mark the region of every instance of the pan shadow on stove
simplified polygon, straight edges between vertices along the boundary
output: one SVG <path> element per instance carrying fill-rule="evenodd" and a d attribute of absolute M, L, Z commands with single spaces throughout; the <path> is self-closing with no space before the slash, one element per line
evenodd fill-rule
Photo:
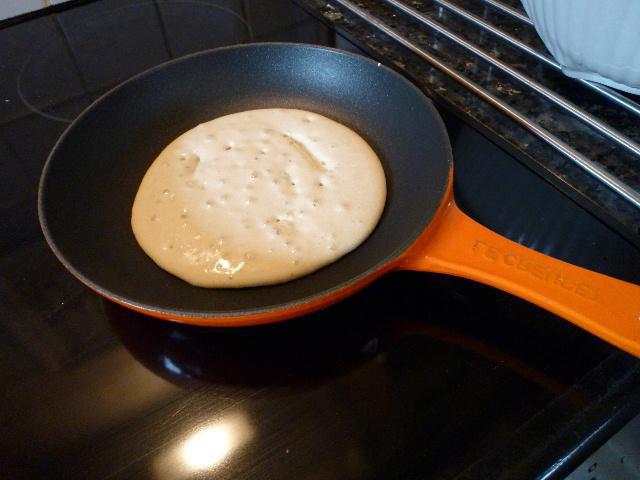
<path fill-rule="evenodd" d="M 421 352 L 412 352 L 429 359 L 441 349 L 465 352 L 475 362 L 499 366 L 557 395 L 566 388 L 562 381 L 555 380 L 543 371 L 550 357 L 563 355 L 563 337 L 569 329 L 591 348 L 599 342 L 535 306 L 490 288 L 460 279 L 404 272 L 386 276 L 362 292 L 334 306 L 307 316 L 271 325 L 237 328 L 206 328 L 158 320 L 131 311 L 105 300 L 104 305 L 106 316 L 114 332 L 134 357 L 153 372 L 176 384 L 199 382 L 259 386 L 287 386 L 318 383 L 347 374 L 370 360 L 383 358 L 393 364 L 407 345 L 420 345 Z M 537 313 L 541 324 L 537 333 L 546 346 L 532 345 L 525 331 L 538 328 L 528 320 L 526 326 L 517 320 L 525 311 Z M 473 307 L 490 301 L 501 307 L 499 315 L 487 316 Z M 572 363 L 565 361 L 568 374 L 572 369 Z"/>
<path fill-rule="evenodd" d="M 208 328 L 163 321 L 130 311 L 105 300 L 105 310 L 109 322 L 118 337 L 135 358 L 148 368 L 173 383 L 183 384 L 195 381 L 256 386 L 279 385 L 293 385 L 318 382 L 349 371 L 374 356 L 379 347 L 379 320 L 374 319 L 373 307 L 367 298 L 356 297 L 345 302 L 341 305 L 303 318 L 271 325 L 236 328 Z"/>

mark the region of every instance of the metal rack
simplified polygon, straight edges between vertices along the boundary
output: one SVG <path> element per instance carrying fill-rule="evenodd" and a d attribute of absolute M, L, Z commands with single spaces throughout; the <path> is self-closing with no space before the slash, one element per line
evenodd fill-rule
<path fill-rule="evenodd" d="M 640 209 L 640 185 L 629 184 L 609 166 L 589 153 L 595 150 L 610 158 L 640 167 L 640 109 L 640 105 L 632 98 L 599 84 L 584 80 L 573 80 L 560 74 L 561 67 L 547 52 L 534 31 L 531 20 L 512 2 L 493 0 L 453 0 L 409 1 L 387 0 L 357 3 L 350 0 L 333 0 L 334 4 L 339 5 L 390 37 L 527 129 L 540 139 Z M 517 92 L 537 104 L 536 111 L 544 111 L 544 117 L 533 115 L 520 105 L 521 99 L 513 95 L 503 95 L 495 86 L 504 83 L 517 86 Z M 441 55 L 441 42 L 447 42 L 446 48 L 453 48 L 475 67 L 466 72 Z M 562 77 L 561 82 L 547 80 L 553 75 Z M 470 38 L 468 31 L 480 32 Z M 518 56 L 518 62 L 508 61 Z M 575 90 L 574 98 L 567 98 Z M 556 88 L 560 82 L 563 88 Z"/>

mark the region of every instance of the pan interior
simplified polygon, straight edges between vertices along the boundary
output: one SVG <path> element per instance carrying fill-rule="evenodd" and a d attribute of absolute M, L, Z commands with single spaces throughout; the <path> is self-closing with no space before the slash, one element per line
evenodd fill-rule
<path fill-rule="evenodd" d="M 164 65 L 129 81 L 94 104 L 68 130 L 53 151 L 43 174 L 40 195 L 40 214 L 46 236 L 62 262 L 83 281 L 108 296 L 139 307 L 178 315 L 215 316 L 259 313 L 304 302 L 346 286 L 398 257 L 415 239 L 433 217 L 447 185 L 450 162 L 449 143 L 443 126 L 431 102 L 399 75 L 364 58 L 328 49 L 306 45 L 266 44 L 219 49 L 195 55 Z M 252 109 L 273 107 L 308 109 L 338 121 L 357 131 L 378 152 L 387 176 L 388 198 L 382 218 L 372 235 L 357 249 L 335 263 L 305 277 L 281 285 L 243 289 L 206 289 L 193 287 L 159 268 L 145 255 L 133 236 L 130 225 L 131 206 L 140 182 L 150 163 L 171 140 L 198 124 L 226 114 Z"/>

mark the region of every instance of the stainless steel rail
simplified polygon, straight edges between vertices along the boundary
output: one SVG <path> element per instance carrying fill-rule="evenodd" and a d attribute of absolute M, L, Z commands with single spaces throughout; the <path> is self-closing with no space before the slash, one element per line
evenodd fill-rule
<path fill-rule="evenodd" d="M 569 112 L 599 132 L 640 157 L 640 145 L 620 132 L 614 129 L 607 124 L 564 98 L 560 95 L 508 65 L 440 24 L 418 10 L 397 0 L 382 0 L 386 3 L 393 6 L 446 37 L 460 46 L 468 50 L 485 61 L 500 69 L 554 103 L 561 108 Z"/>
<path fill-rule="evenodd" d="M 510 6 L 499 1 L 495 0 L 482 0 L 486 3 L 507 14 L 530 25 L 533 25 L 533 22 L 526 15 L 522 13 Z"/>
<path fill-rule="evenodd" d="M 410 50 L 464 86 L 478 96 L 529 130 L 546 143 L 633 204 L 640 209 L 640 194 L 632 188 L 598 164 L 588 158 L 514 108 L 459 72 L 449 66 L 434 55 L 407 39 L 385 23 L 351 1 L 347 0 L 334 0 L 335 3 L 348 10 Z M 434 29 L 457 43 L 456 39 L 461 40 L 461 45 L 468 44 L 472 52 L 488 56 L 485 52 L 467 42 L 430 19 L 428 19 L 428 26 L 434 25 Z M 384 0 L 388 3 L 406 6 L 394 0 Z M 509 73 L 514 70 L 504 65 Z M 494 0 L 483 0 L 491 4 Z M 570 107 L 566 110 L 572 111 Z"/>
<path fill-rule="evenodd" d="M 447 0 L 434 0 L 435 3 L 445 8 L 479 27 L 489 32 L 515 47 L 544 63 L 556 70 L 561 71 L 562 66 L 551 57 L 544 53 L 537 50 L 472 13 Z M 580 79 L 578 82 L 593 91 L 603 96 L 631 112 L 640 116 L 640 105 L 621 94 L 603 85 L 598 84 L 594 82 Z"/>

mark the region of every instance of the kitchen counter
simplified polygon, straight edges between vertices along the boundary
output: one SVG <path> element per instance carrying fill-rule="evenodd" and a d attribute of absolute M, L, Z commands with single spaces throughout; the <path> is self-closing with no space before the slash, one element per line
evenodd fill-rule
<path fill-rule="evenodd" d="M 579 170 L 571 167 L 523 129 L 336 5 L 313 1 L 103 0 L 72 2 L 0 25 L 0 146 L 0 364 L 0 471 L 10 479 L 284 479 L 562 479 L 640 411 L 640 362 L 553 315 L 496 289 L 452 277 L 406 272 L 390 274 L 353 297 L 322 312 L 272 326 L 237 329 L 207 329 L 159 321 L 118 307 L 84 288 L 58 263 L 41 236 L 35 207 L 38 178 L 48 152 L 67 125 L 96 97 L 130 76 L 172 58 L 208 48 L 250 41 L 302 41 L 367 53 L 405 73 L 436 100 L 447 125 L 456 161 L 455 190 L 460 206 L 473 217 L 507 237 L 548 254 L 631 282 L 640 283 L 640 250 L 634 240 L 637 212 Z M 624 180 L 636 182 L 631 172 Z"/>

